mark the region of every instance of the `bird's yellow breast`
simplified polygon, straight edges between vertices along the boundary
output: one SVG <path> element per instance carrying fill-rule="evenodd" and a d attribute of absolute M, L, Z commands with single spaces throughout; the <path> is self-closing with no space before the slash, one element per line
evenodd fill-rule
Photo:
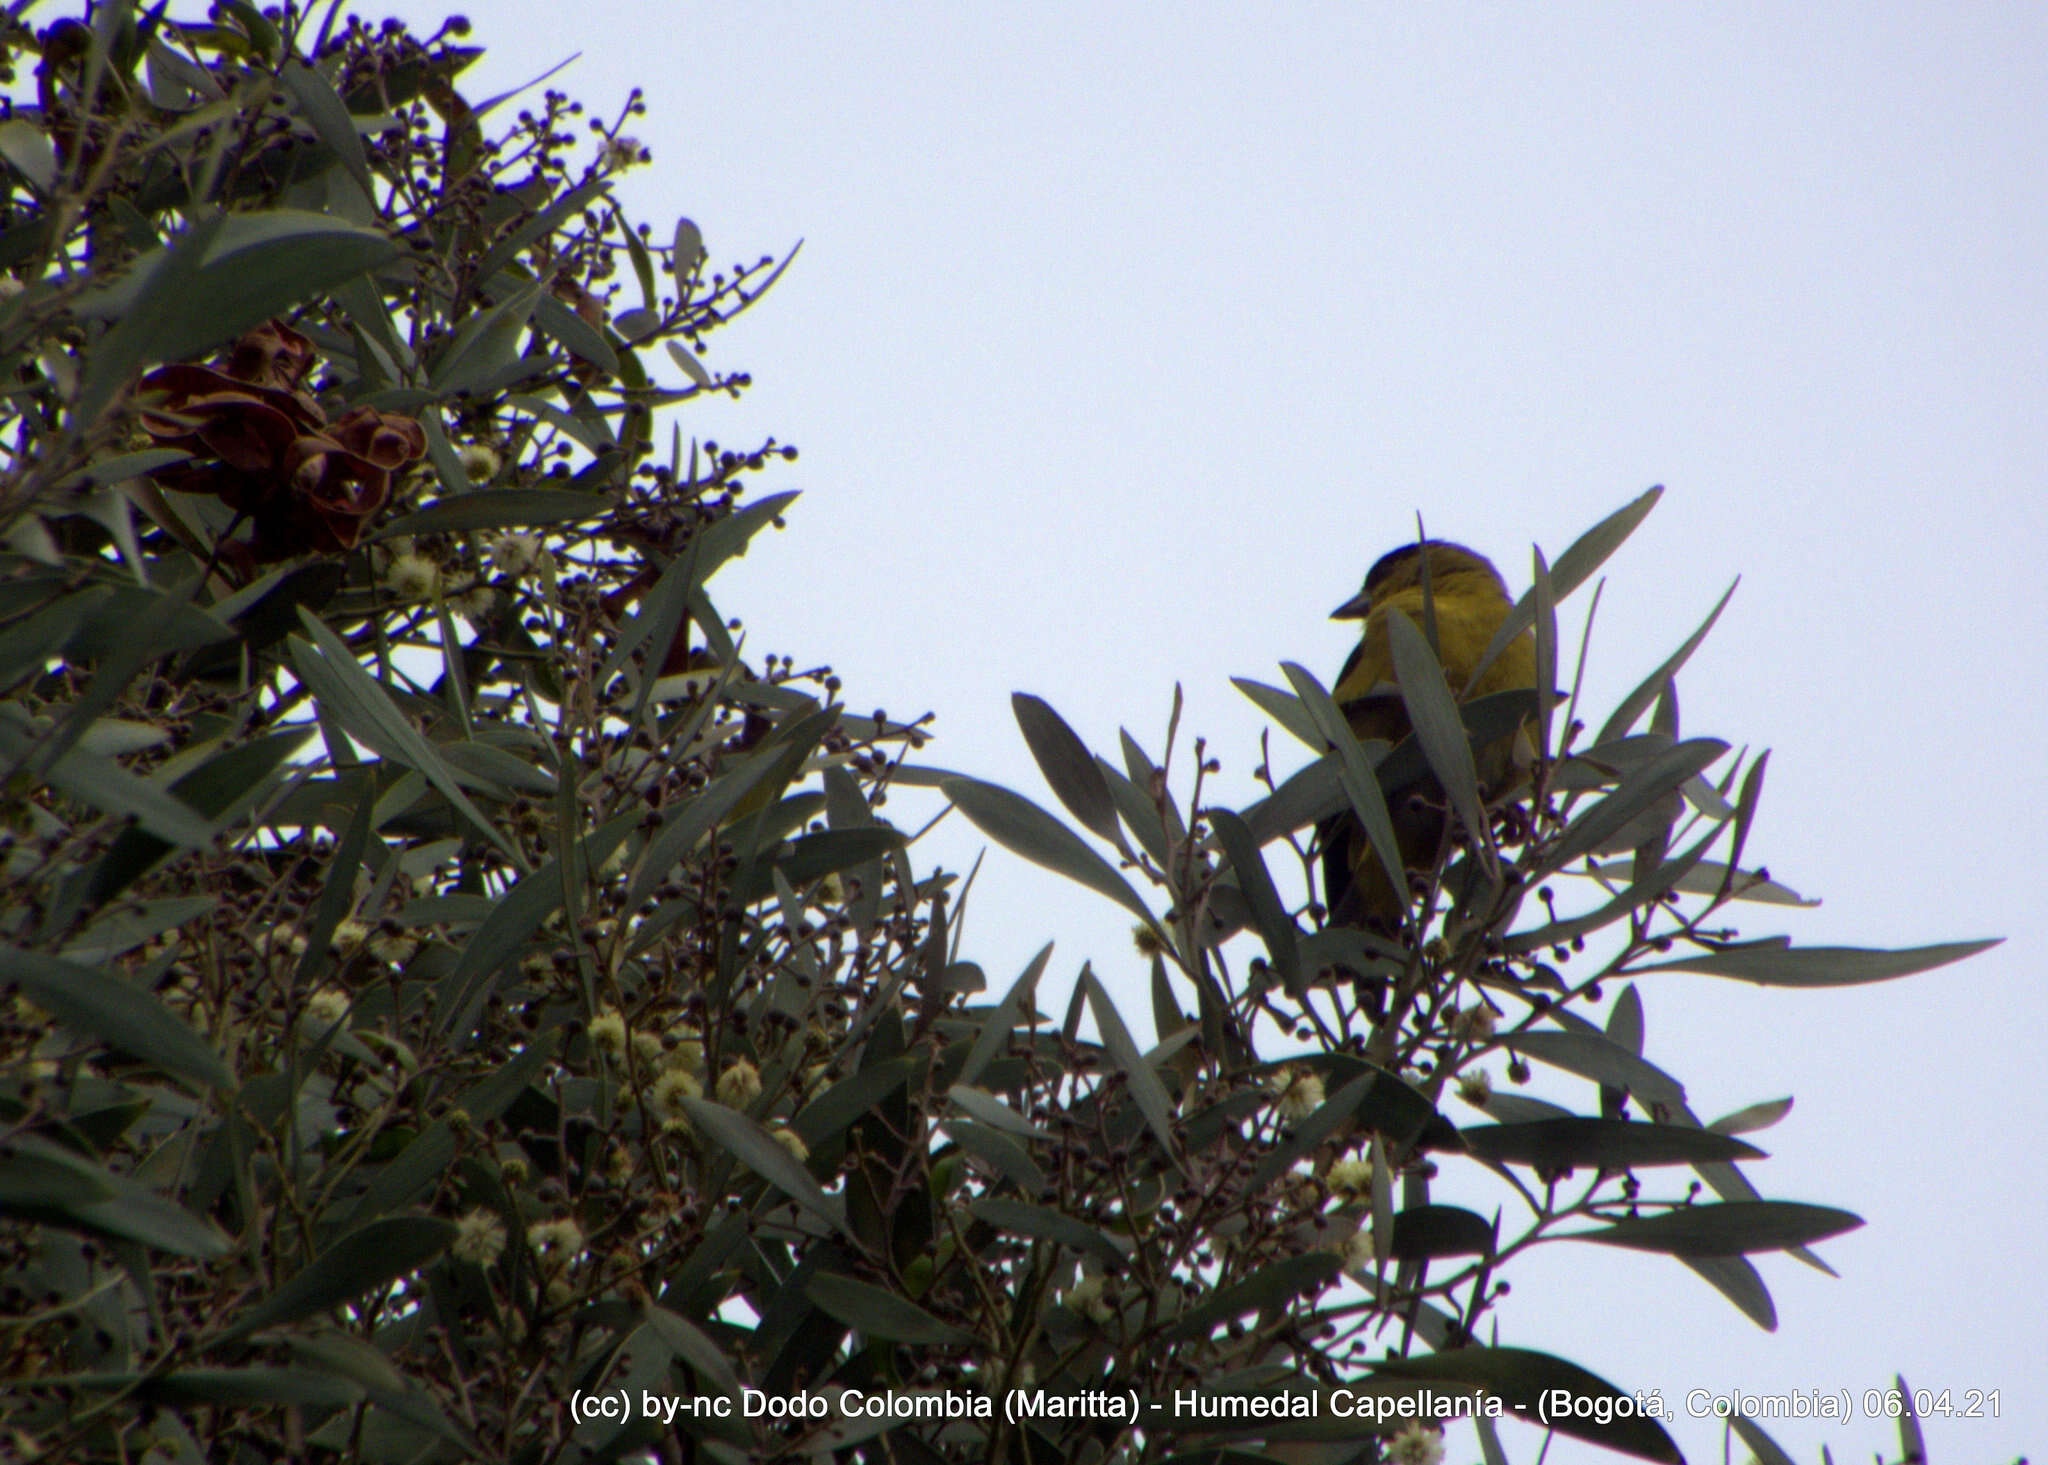
<path fill-rule="evenodd" d="M 1453 695 L 1465 695 L 1473 673 L 1512 607 L 1497 580 L 1477 575 L 1451 575 L 1431 586 L 1439 657 Z M 1364 699 L 1380 684 L 1397 684 L 1388 632 L 1392 612 L 1400 611 L 1419 627 L 1426 625 L 1423 587 L 1413 584 L 1387 593 L 1375 593 L 1361 640 L 1346 663 L 1333 694 L 1340 707 Z M 1525 632 L 1504 648 L 1470 689 L 1471 697 L 1535 685 L 1534 638 Z"/>

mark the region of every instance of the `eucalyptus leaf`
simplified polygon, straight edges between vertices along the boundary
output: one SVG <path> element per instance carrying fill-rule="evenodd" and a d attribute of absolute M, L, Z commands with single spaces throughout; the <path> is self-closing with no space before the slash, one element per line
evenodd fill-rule
<path fill-rule="evenodd" d="M 942 783 L 944 793 L 978 829 L 1014 853 L 1108 897 L 1157 930 L 1157 922 L 1135 890 L 1108 862 L 1053 816 L 1020 795 L 999 786 L 964 777 L 952 777 Z"/>
<path fill-rule="evenodd" d="M 0 948 L 0 980 L 19 985 L 23 995 L 67 1026 L 197 1085 L 223 1090 L 234 1087 L 234 1075 L 213 1048 L 153 994 L 116 975 L 48 955 L 11 948 Z"/>
<path fill-rule="evenodd" d="M 1766 1331 L 1775 1331 L 1777 1323 L 1775 1305 L 1759 1272 L 1745 1256 L 1704 1256 L 1682 1255 L 1677 1259 L 1719 1291 L 1756 1325 Z"/>
<path fill-rule="evenodd" d="M 1654 1215 L 1627 1218 L 1600 1229 L 1563 1235 L 1562 1238 L 1688 1257 L 1719 1257 L 1785 1249 L 1808 1244 L 1863 1226 L 1862 1218 L 1841 1209 L 1793 1202 L 1759 1200 L 1689 1205 Z"/>
<path fill-rule="evenodd" d="M 1014 1031 L 1037 1016 L 1033 1005 L 1037 983 L 1049 962 L 1053 948 L 1049 942 L 1034 957 L 998 1005 L 983 1018 L 968 1055 L 955 1082 L 969 1085 L 977 1082 L 988 1065 L 1005 1050 Z"/>
<path fill-rule="evenodd" d="M 300 620 L 313 642 L 292 638 L 290 645 L 294 666 L 321 703 L 322 711 L 334 715 L 351 734 L 384 756 L 421 774 L 479 831 L 516 866 L 523 869 L 526 861 L 465 795 L 453 768 L 397 708 L 381 685 L 364 671 L 341 638 L 301 607 Z"/>
<path fill-rule="evenodd" d="M 1767 946 L 1736 948 L 1630 970 L 1629 976 L 1665 971 L 1699 973 L 1732 978 L 1763 986 L 1820 987 L 1861 984 L 1905 976 L 1960 961 L 2002 943 L 2003 937 L 1892 950 L 1871 948 Z"/>
<path fill-rule="evenodd" d="M 1659 1423 L 1637 1410 L 1633 1398 L 1598 1376 L 1566 1360 L 1531 1350 L 1493 1347 L 1465 1347 L 1446 1352 L 1374 1362 L 1371 1377 L 1438 1381 L 1481 1388 L 1500 1399 L 1514 1418 L 1542 1419 L 1557 1432 L 1663 1465 L 1684 1465 L 1684 1458 Z M 1563 1396 L 1575 1401 L 1570 1412 L 1545 1409 L 1545 1399 Z"/>
<path fill-rule="evenodd" d="M 345 1235 L 303 1269 L 245 1311 L 232 1323 L 225 1336 L 235 1337 L 325 1311 L 355 1301 L 412 1274 L 445 1251 L 458 1233 L 454 1223 L 435 1217 L 418 1215 L 381 1218 Z"/>
<path fill-rule="evenodd" d="M 1091 1256 L 1113 1272 L 1128 1265 L 1128 1247 L 1096 1227 L 1057 1209 L 1002 1197 L 985 1196 L 973 1201 L 967 1209 L 978 1219 L 1009 1233 L 1054 1242 L 1078 1253 Z"/>
<path fill-rule="evenodd" d="M 808 1170 L 751 1117 L 719 1104 L 685 1095 L 680 1101 L 693 1127 L 791 1200 L 857 1244 L 859 1240 L 847 1227 L 842 1203 L 822 1191 Z"/>
<path fill-rule="evenodd" d="M 120 353 L 130 369 L 149 361 L 186 361 L 317 295 L 394 259 L 401 247 L 382 231 L 346 223 L 332 216 L 293 208 L 219 216 L 216 228 L 197 227 L 137 261 L 122 278 L 82 296 L 73 309 L 83 319 L 144 323 Z M 197 245 L 198 258 L 184 265 L 190 246 Z"/>
<path fill-rule="evenodd" d="M 1460 1132 L 1473 1155 L 1498 1164 L 1524 1164 L 1548 1174 L 1578 1167 L 1613 1170 L 1762 1158 L 1762 1152 L 1739 1140 L 1688 1125 L 1644 1123 L 1574 1116 L 1523 1123 L 1467 1127 Z"/>
<path fill-rule="evenodd" d="M 1282 903 L 1250 829 L 1236 814 L 1221 809 L 1210 811 L 1211 823 L 1221 842 L 1238 885 L 1249 906 L 1254 923 L 1286 991 L 1298 999 L 1306 987 L 1300 959 L 1300 930 Z"/>
<path fill-rule="evenodd" d="M 1321 752 L 1327 745 L 1314 720 L 1303 707 L 1299 698 L 1281 689 L 1244 677 L 1232 677 L 1231 684 L 1282 727 L 1310 749 Z"/>
<path fill-rule="evenodd" d="M 1080 982 L 1106 1049 L 1119 1070 L 1124 1074 L 1133 1098 L 1167 1155 L 1178 1165 L 1179 1148 L 1173 1128 L 1172 1115 L 1173 1103 L 1155 1069 L 1138 1050 L 1108 993 L 1091 971 L 1084 968 Z"/>
<path fill-rule="evenodd" d="M 1317 1292 L 1334 1281 L 1340 1271 L 1340 1260 L 1332 1253 L 1314 1252 L 1279 1259 L 1256 1270 L 1249 1278 L 1214 1292 L 1206 1300 L 1179 1316 L 1164 1332 L 1168 1341 L 1206 1337 L 1219 1327 L 1250 1313 L 1261 1313 L 1291 1306 L 1302 1294 Z"/>
<path fill-rule="evenodd" d="M 1087 829 L 1121 849 L 1129 857 L 1115 806 L 1097 760 L 1059 714 L 1045 700 L 1024 692 L 1012 694 L 1013 712 L 1036 762 L 1061 804 Z"/>
<path fill-rule="evenodd" d="M 1417 741 L 1462 824 L 1476 843 L 1484 843 L 1490 829 L 1479 792 L 1476 766 L 1462 719 L 1436 654 L 1415 624 L 1399 610 L 1388 612 L 1388 634 L 1401 696 Z"/>
<path fill-rule="evenodd" d="M 374 199 L 375 188 L 355 120 L 325 77 L 299 60 L 289 60 L 278 70 L 279 79 L 319 138 L 368 199 Z"/>
<path fill-rule="evenodd" d="M 444 498 L 381 526 L 372 541 L 452 532 L 553 526 L 603 517 L 609 506 L 589 494 L 547 489 L 503 488 Z"/>
<path fill-rule="evenodd" d="M 812 1276 L 805 1290 L 810 1299 L 829 1315 L 866 1336 L 918 1346 L 959 1347 L 976 1342 L 975 1335 L 935 1317 L 896 1293 L 837 1273 L 821 1271 Z"/>

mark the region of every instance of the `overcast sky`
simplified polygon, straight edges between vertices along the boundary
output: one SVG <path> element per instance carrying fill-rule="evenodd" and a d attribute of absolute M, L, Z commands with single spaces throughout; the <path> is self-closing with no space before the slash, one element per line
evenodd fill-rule
<path fill-rule="evenodd" d="M 637 0 L 496 0 L 470 8 L 486 58 L 473 98 L 583 53 L 554 83 L 603 107 L 644 85 L 652 160 L 621 187 L 662 238 L 679 212 L 697 220 L 720 267 L 805 241 L 799 263 L 757 311 L 715 341 L 715 360 L 755 374 L 748 403 L 682 413 L 684 430 L 735 444 L 770 431 L 803 451 L 768 483 L 805 490 L 788 524 L 712 585 L 720 609 L 746 619 L 749 651 L 834 663 L 856 708 L 938 714 L 931 759 L 1050 800 L 1010 720 L 1009 693 L 1038 692 L 1111 757 L 1122 725 L 1158 754 L 1175 684 L 1224 767 L 1221 798 L 1248 799 L 1260 722 L 1227 678 L 1279 679 L 1282 659 L 1334 675 L 1349 633 L 1326 619 L 1378 554 L 1427 527 L 1495 556 L 1519 593 L 1534 542 L 1549 554 L 1654 482 L 1669 495 L 1608 570 L 1587 694 L 1602 715 L 1742 577 L 1723 622 L 1679 679 L 1687 731 L 1774 749 L 1752 855 L 1822 907 L 1757 913 L 1751 934 L 1880 946 L 2004 934 L 2007 945 L 1968 964 L 1884 986 L 1799 995 L 1684 977 L 1647 987 L 1648 1057 L 1682 1076 L 1704 1117 L 1789 1093 L 1799 1101 L 1750 1172 L 1766 1195 L 1847 1206 L 1870 1224 L 1821 1248 L 1841 1278 L 1760 1257 L 1782 1320 L 1767 1336 L 1676 1262 L 1560 1244 L 1516 1263 L 1502 1339 L 1565 1354 L 1626 1388 L 1836 1392 L 1885 1385 L 1998 1392 L 1999 1418 L 1927 1421 L 1936 1465 L 2004 1461 L 2048 1445 L 2043 1289 L 2042 902 L 2044 547 L 2048 547 L 2048 228 L 2048 12 L 2034 6 L 650 6 Z M 970 907 L 964 950 L 1002 987 L 1051 938 L 1058 1000 L 1085 958 L 1145 1013 L 1126 923 L 1092 896 L 994 852 Z M 1773 1429 L 1802 1460 L 1893 1458 L 1895 1434 L 1860 1415 L 1851 1423 Z M 1694 1462 L 1721 1459 L 1719 1428 L 1682 1419 L 1673 1433 Z M 983 841 L 950 825 L 924 858 L 962 867 Z M 1509 1432 L 1510 1459 L 1535 1459 L 1534 1432 Z M 1550 1462 L 1613 1457 L 1559 1441 Z M 1452 1433 L 1452 1461 L 1477 1459 L 1470 1433 Z"/>

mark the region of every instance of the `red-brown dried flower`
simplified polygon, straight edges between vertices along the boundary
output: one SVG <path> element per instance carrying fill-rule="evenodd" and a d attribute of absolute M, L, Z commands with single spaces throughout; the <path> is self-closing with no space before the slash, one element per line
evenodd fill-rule
<path fill-rule="evenodd" d="M 417 420 L 361 406 L 332 424 L 301 384 L 315 360 L 308 338 L 273 320 L 245 334 L 228 351 L 224 368 L 184 364 L 164 366 L 142 378 L 143 391 L 163 395 L 143 408 L 142 426 L 159 446 L 187 450 L 193 458 L 157 471 L 157 482 L 171 490 L 215 495 L 254 524 L 248 554 L 257 563 L 350 548 L 389 498 L 392 474 L 425 455 L 425 435 Z"/>

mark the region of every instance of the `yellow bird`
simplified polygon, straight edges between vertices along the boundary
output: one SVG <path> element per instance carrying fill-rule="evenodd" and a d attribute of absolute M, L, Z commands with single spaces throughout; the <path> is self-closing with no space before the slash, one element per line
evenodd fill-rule
<path fill-rule="evenodd" d="M 1455 543 L 1431 540 L 1405 545 L 1374 563 L 1359 594 L 1332 613 L 1332 619 L 1363 619 L 1363 635 L 1341 671 L 1332 695 L 1357 737 L 1397 744 L 1412 730 L 1400 697 L 1389 635 L 1390 613 L 1398 610 L 1426 629 L 1424 567 L 1435 621 L 1438 654 L 1453 696 L 1474 697 L 1536 685 L 1534 636 L 1526 632 L 1507 645 L 1472 686 L 1473 673 L 1512 606 L 1501 576 L 1487 559 Z M 1406 874 L 1434 863 L 1445 823 L 1442 789 L 1431 780 L 1391 799 L 1389 811 L 1406 871 L 1397 887 L 1380 866 L 1356 817 L 1347 812 L 1330 818 L 1317 827 L 1323 849 L 1324 896 L 1334 924 L 1365 925 L 1387 934 L 1400 930 L 1411 899 Z M 1512 734 L 1478 751 L 1477 762 L 1482 795 L 1491 799 L 1507 789 L 1515 773 Z"/>

